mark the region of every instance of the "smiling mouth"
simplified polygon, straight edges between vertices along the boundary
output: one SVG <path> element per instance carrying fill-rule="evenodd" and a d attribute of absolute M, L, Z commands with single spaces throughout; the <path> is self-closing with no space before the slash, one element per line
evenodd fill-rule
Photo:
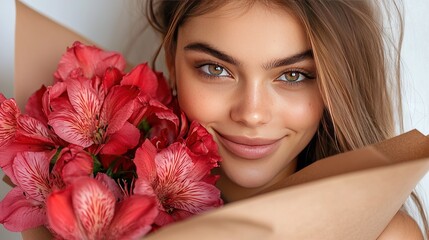
<path fill-rule="evenodd" d="M 228 151 L 237 156 L 244 159 L 254 160 L 263 158 L 271 154 L 278 149 L 280 143 L 280 139 L 270 139 L 254 138 L 250 138 L 238 136 L 233 136 L 223 135 L 217 132 L 216 133 L 219 141 Z"/>

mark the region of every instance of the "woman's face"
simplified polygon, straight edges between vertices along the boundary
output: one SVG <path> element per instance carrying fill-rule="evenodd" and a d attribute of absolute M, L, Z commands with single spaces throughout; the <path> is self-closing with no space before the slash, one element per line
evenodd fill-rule
<path fill-rule="evenodd" d="M 222 157 L 221 169 L 224 181 L 246 188 L 256 188 L 273 184 L 278 177 L 292 173 L 295 169 L 297 156 L 309 142 L 317 130 L 324 106 L 316 82 L 316 70 L 309 43 L 304 30 L 295 17 L 284 10 L 277 8 L 270 8 L 256 2 L 250 9 L 240 8 L 237 3 L 228 4 L 207 14 L 190 18 L 179 28 L 174 66 L 170 66 L 171 75 L 176 82 L 179 101 L 181 107 L 190 119 L 200 122 L 213 136 L 219 148 L 219 152 Z"/>

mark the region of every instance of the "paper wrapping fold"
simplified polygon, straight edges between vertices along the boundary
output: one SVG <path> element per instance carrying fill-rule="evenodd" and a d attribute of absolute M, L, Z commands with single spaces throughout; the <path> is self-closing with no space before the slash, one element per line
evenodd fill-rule
<path fill-rule="evenodd" d="M 406 199 L 416 185 L 429 169 L 429 139 L 415 130 L 395 138 L 373 146 L 323 159 L 292 175 L 277 185 L 253 198 L 237 202 L 164 228 L 151 235 L 146 239 L 176 239 L 180 240 L 205 239 L 316 239 L 376 239 Z M 26 100 L 42 84 L 51 84 L 52 75 L 65 48 L 76 40 L 89 44 L 86 39 L 39 14 L 17 1 L 15 76 L 15 96 L 22 109 Z"/>
<path fill-rule="evenodd" d="M 42 84 L 49 85 L 53 83 L 53 74 L 63 53 L 66 51 L 67 46 L 71 46 L 74 41 L 80 41 L 87 44 L 93 44 L 88 40 L 76 33 L 64 27 L 33 10 L 19 1 L 16 1 L 16 20 L 15 43 L 15 88 L 14 96 L 19 107 L 23 109 L 29 96 L 42 86 Z"/>
<path fill-rule="evenodd" d="M 412 191 L 416 185 L 429 169 L 429 138 L 424 136 L 417 131 L 413 131 L 384 142 L 355 151 L 337 155 L 326 159 L 321 160 L 286 179 L 282 184 L 289 187 L 263 194 L 253 198 L 233 203 L 221 208 L 162 229 L 147 238 L 151 240 L 162 239 L 175 239 L 179 240 L 202 239 L 210 240 L 219 239 L 316 239 L 320 240 L 335 239 L 359 239 L 363 240 L 376 239 L 381 233 Z"/>

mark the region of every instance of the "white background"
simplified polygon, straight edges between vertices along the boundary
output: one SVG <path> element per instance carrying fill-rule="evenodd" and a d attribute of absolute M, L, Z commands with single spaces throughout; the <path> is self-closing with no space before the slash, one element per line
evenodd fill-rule
<path fill-rule="evenodd" d="M 143 1 L 95 0 L 88 1 L 84 0 L 67 1 L 63 0 L 25 0 L 24 2 L 38 11 L 86 37 L 106 49 L 126 52 L 126 58 L 133 64 L 150 60 L 152 54 L 158 43 L 154 41 L 153 33 L 148 32 L 139 37 L 135 43 L 131 42 L 144 24 L 144 20 L 141 14 Z M 404 103 L 405 131 L 416 128 L 425 134 L 429 135 L 429 13 L 429 0 L 404 0 L 405 6 L 405 36 L 403 49 Z M 15 16 L 15 0 L 1 0 L 0 5 L 0 91 L 8 97 L 13 97 L 14 30 Z M 421 182 L 418 187 L 418 191 L 429 210 L 429 173 Z M 0 224 L 0 239 L 20 239 L 20 234 L 7 232 Z M 11 189 L 1 182 L 0 187 L 0 200 Z M 129 46 L 143 50 L 127 52 Z M 0 180 L 4 173 L 0 172 Z"/>

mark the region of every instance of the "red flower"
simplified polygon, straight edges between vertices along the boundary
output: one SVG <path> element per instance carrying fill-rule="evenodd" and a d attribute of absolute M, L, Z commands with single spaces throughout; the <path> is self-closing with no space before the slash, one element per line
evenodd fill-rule
<path fill-rule="evenodd" d="M 157 74 L 158 82 L 158 86 L 156 95 L 156 99 L 166 105 L 169 105 L 172 100 L 172 95 L 171 90 L 162 72 L 155 72 L 156 76 Z"/>
<path fill-rule="evenodd" d="M 174 143 L 167 148 L 162 150 L 158 154 L 155 147 L 149 141 L 145 141 L 143 145 L 137 150 L 135 160 L 138 178 L 135 184 L 134 194 L 153 194 L 157 196 L 160 213 L 155 223 L 161 226 L 169 223 L 173 221 L 179 220 L 215 207 L 222 205 L 222 201 L 220 198 L 220 191 L 213 185 L 202 181 L 207 174 L 207 169 L 200 164 L 195 164 L 188 154 L 188 150 L 184 144 L 178 143 Z"/>
<path fill-rule="evenodd" d="M 165 148 L 176 140 L 178 135 L 179 121 L 178 117 L 172 110 L 168 108 L 158 101 L 154 99 L 148 98 L 147 96 L 143 96 L 138 98 L 135 106 L 136 110 L 129 120 L 134 124 L 139 127 L 144 134 L 144 138 L 150 139 L 155 146 L 159 149 Z"/>
<path fill-rule="evenodd" d="M 43 97 L 47 89 L 45 86 L 43 86 L 33 94 L 30 97 L 25 107 L 25 112 L 27 115 L 32 117 L 38 120 L 46 126 L 47 124 L 48 119 L 47 118 L 47 113 L 49 113 L 45 111 L 45 105 L 44 107 Z"/>
<path fill-rule="evenodd" d="M 12 231 L 21 231 L 43 225 L 46 223 L 45 202 L 46 198 L 52 190 L 52 188 L 56 188 L 51 181 L 49 174 L 49 166 L 50 156 L 43 152 L 25 152 L 23 153 L 18 153 L 13 162 L 13 175 L 16 180 L 17 186 L 10 192 L 5 197 L 0 204 L 0 222 L 8 229 Z"/>
<path fill-rule="evenodd" d="M 219 176 L 210 175 L 212 168 L 217 167 L 220 160 L 215 144 L 209 133 L 200 125 L 194 122 L 189 126 L 185 115 L 178 107 L 177 101 L 173 101 L 168 85 L 162 73 L 152 71 L 147 64 L 140 64 L 127 74 L 123 73 L 125 62 L 122 55 L 75 42 L 63 56 L 55 73 L 55 84 L 47 87 L 43 86 L 31 96 L 26 106 L 27 114 L 22 114 L 13 99 L 7 99 L 0 93 L 0 166 L 16 186 L 0 203 L 0 222 L 11 231 L 21 231 L 45 224 L 57 238 L 74 239 L 136 239 L 147 233 L 152 227 L 156 228 L 221 205 L 220 192 L 214 185 Z"/>
<path fill-rule="evenodd" d="M 87 46 L 79 42 L 75 42 L 72 47 L 68 48 L 66 53 L 62 57 L 59 63 L 57 70 L 54 75 L 56 81 L 65 81 L 70 78 L 73 79 L 77 79 L 83 77 L 87 79 L 91 79 L 96 76 L 101 78 L 105 75 L 106 69 L 113 67 L 116 68 L 120 71 L 123 71 L 126 63 L 124 58 L 119 53 L 104 51 L 94 46 Z"/>
<path fill-rule="evenodd" d="M 213 139 L 211 134 L 203 127 L 196 121 L 192 121 L 189 130 L 188 135 L 185 141 L 187 148 L 187 152 L 192 159 L 193 159 L 194 163 L 200 167 L 202 173 L 206 172 L 206 176 L 202 177 L 204 181 L 210 184 L 214 184 L 218 180 L 218 176 L 212 175 L 210 172 L 212 168 L 218 167 L 221 160 L 221 158 L 217 150 L 217 146 Z"/>
<path fill-rule="evenodd" d="M 138 143 L 139 135 L 138 129 L 126 122 L 133 112 L 134 101 L 139 91 L 135 88 L 123 86 L 115 86 L 111 88 L 108 94 L 104 99 L 91 85 L 89 81 L 72 80 L 68 80 L 67 83 L 68 102 L 62 102 L 62 108 L 52 112 L 49 116 L 49 125 L 51 125 L 57 135 L 67 142 L 86 148 L 97 144 L 95 152 L 98 152 L 98 146 L 102 148 L 102 152 L 107 154 L 113 152 L 117 154 L 121 154 L 132 148 Z"/>
<path fill-rule="evenodd" d="M 118 203 L 117 203 L 114 195 L 105 185 L 94 179 L 88 177 L 84 177 L 75 181 L 72 185 L 61 191 L 55 192 L 48 197 L 47 204 L 47 214 L 50 227 L 61 237 L 68 240 L 79 239 L 137 239 L 147 233 L 151 228 L 151 224 L 158 213 L 155 200 L 153 198 L 146 196 L 133 195 Z"/>
<path fill-rule="evenodd" d="M 208 161 L 211 167 L 217 167 L 220 160 L 220 156 L 218 155 L 217 146 L 213 139 L 211 134 L 202 126 L 196 121 L 192 121 L 189 130 L 188 135 L 185 141 L 186 145 L 190 151 L 189 152 L 193 157 L 193 159 L 199 159 L 202 161 Z"/>
<path fill-rule="evenodd" d="M 0 166 L 3 170 L 11 179 L 15 183 L 15 179 L 11 171 L 12 162 L 18 152 L 23 152 L 27 151 L 36 152 L 55 152 L 55 149 L 60 143 L 59 139 L 49 130 L 45 124 L 36 119 L 26 115 L 22 115 L 15 102 L 12 98 L 8 100 L 3 100 L 0 104 Z"/>
<path fill-rule="evenodd" d="M 155 99 L 161 102 L 166 105 L 168 105 L 172 98 L 170 90 L 164 77 L 162 73 L 155 72 L 146 64 L 140 64 L 133 68 L 130 73 L 124 76 L 122 82 L 121 80 L 121 85 L 127 85 L 138 86 L 141 90 L 141 95 L 149 96 L 150 98 Z"/>
<path fill-rule="evenodd" d="M 70 145 L 67 147 L 62 149 L 58 155 L 58 159 L 57 159 L 53 169 L 53 173 L 60 177 L 62 181 L 66 183 L 66 184 L 70 184 L 74 179 L 84 176 L 91 176 L 93 172 L 94 161 L 91 156 L 88 152 L 84 151 L 82 147 L 74 145 Z"/>
<path fill-rule="evenodd" d="M 6 146 L 11 143 L 14 139 L 17 128 L 17 119 L 20 114 L 18 107 L 13 99 L 7 99 L 0 93 L 0 147 Z"/>

